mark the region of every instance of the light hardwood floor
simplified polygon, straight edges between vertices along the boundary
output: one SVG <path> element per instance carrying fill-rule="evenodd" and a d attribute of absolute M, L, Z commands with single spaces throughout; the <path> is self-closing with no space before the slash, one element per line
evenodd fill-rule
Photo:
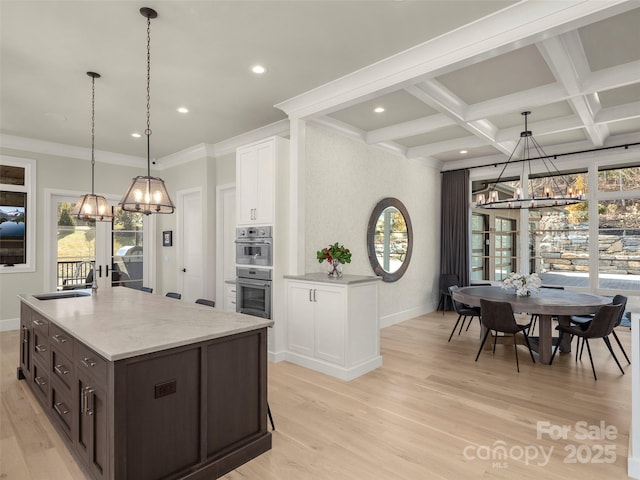
<path fill-rule="evenodd" d="M 386 479 L 401 480 L 445 479 L 626 479 L 631 397 L 631 370 L 620 354 L 627 375 L 621 375 L 602 341 L 591 342 L 599 381 L 594 381 L 586 352 L 583 361 L 575 363 L 573 355 L 561 355 L 552 366 L 533 365 L 525 347 L 519 347 L 520 373 L 516 372 L 513 346 L 498 345 L 494 357 L 490 350 L 483 351 L 478 362 L 473 362 L 480 341 L 477 320 L 469 331 L 446 342 L 456 317 L 452 312 L 436 312 L 381 330 L 383 367 L 348 383 L 284 362 L 269 365 L 269 401 L 277 429 L 273 434 L 273 449 L 225 476 L 226 480 Z M 0 478 L 12 480 L 45 479 L 85 479 L 24 383 L 16 380 L 18 332 L 1 333 Z M 550 427 L 570 426 L 565 439 L 550 439 L 548 434 L 537 435 L 537 422 L 547 422 Z M 576 423 L 581 422 L 596 434 L 603 422 L 609 429 L 609 439 L 580 439 Z M 619 327 L 618 334 L 630 355 L 630 330 Z M 507 458 L 484 459 L 504 446 Z"/>

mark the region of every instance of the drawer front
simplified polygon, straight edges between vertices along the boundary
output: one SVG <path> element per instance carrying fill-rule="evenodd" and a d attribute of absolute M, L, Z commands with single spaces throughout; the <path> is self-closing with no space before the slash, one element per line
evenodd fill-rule
<path fill-rule="evenodd" d="M 101 357 L 84 345 L 76 341 L 74 346 L 75 348 L 75 362 L 76 372 L 84 372 L 89 375 L 104 386 L 107 380 L 107 361 Z"/>
<path fill-rule="evenodd" d="M 53 417 L 57 420 L 70 441 L 72 437 L 73 414 L 72 409 L 73 405 L 70 399 L 70 395 L 65 390 L 63 386 L 62 390 L 58 385 L 57 382 L 53 382 L 51 386 L 51 409 L 53 413 Z"/>
<path fill-rule="evenodd" d="M 73 362 L 56 347 L 52 345 L 51 354 L 51 370 L 54 378 L 58 378 L 70 393 L 73 385 L 73 371 L 74 369 Z"/>
<path fill-rule="evenodd" d="M 32 324 L 34 328 L 43 327 L 48 327 L 49 323 L 49 321 L 44 317 L 37 312 L 33 310 L 31 312 L 31 318 Z"/>
<path fill-rule="evenodd" d="M 69 358 L 73 358 L 73 339 L 71 336 L 55 325 L 51 324 L 49 327 L 49 333 L 50 337 L 49 341 L 52 348 L 56 347 L 56 349 L 64 354 Z"/>
<path fill-rule="evenodd" d="M 37 361 L 33 363 L 33 375 L 32 379 L 34 387 L 33 389 L 36 394 L 36 397 L 45 405 L 47 405 L 47 400 L 49 395 L 50 381 L 47 371 L 47 368 L 43 366 Z"/>
<path fill-rule="evenodd" d="M 41 361 L 42 365 L 49 366 L 49 356 L 50 354 L 49 349 L 48 326 L 40 326 L 33 329 L 33 349 L 34 357 Z"/>

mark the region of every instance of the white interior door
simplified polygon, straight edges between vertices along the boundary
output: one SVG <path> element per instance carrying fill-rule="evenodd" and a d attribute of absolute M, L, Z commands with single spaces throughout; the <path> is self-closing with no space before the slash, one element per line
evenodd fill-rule
<path fill-rule="evenodd" d="M 192 302 L 204 296 L 204 281 L 203 274 L 205 260 L 204 256 L 203 239 L 202 200 L 201 189 L 177 192 L 179 214 L 178 225 L 178 269 L 178 287 L 184 301 Z"/>

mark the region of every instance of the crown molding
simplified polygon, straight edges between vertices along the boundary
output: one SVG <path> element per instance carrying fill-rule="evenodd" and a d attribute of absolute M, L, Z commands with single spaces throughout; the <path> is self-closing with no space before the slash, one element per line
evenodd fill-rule
<path fill-rule="evenodd" d="M 91 149 L 89 148 L 70 145 L 5 134 L 0 134 L 0 145 L 4 148 L 19 150 L 25 152 L 41 154 L 90 161 L 91 157 Z M 146 167 L 146 158 L 109 152 L 95 149 L 94 153 L 96 162 L 132 167 L 138 167 L 142 168 Z"/>

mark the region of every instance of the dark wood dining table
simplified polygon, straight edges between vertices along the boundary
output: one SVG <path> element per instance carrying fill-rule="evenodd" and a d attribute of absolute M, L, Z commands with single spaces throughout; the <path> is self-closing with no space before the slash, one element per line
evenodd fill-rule
<path fill-rule="evenodd" d="M 510 303 L 514 312 L 539 315 L 539 338 L 532 337 L 532 348 L 537 351 L 540 363 L 549 364 L 552 352 L 552 348 L 557 337 L 553 338 L 552 317 L 557 317 L 560 324 L 569 325 L 571 315 L 584 315 L 596 313 L 600 307 L 611 303 L 611 298 L 565 290 L 543 288 L 529 296 L 517 296 L 513 289 L 504 289 L 499 286 L 472 286 L 458 289 L 453 292 L 453 299 L 459 302 L 480 307 L 480 299 L 485 299 Z M 561 351 L 570 352 L 570 336 L 566 335 L 560 347 Z"/>

